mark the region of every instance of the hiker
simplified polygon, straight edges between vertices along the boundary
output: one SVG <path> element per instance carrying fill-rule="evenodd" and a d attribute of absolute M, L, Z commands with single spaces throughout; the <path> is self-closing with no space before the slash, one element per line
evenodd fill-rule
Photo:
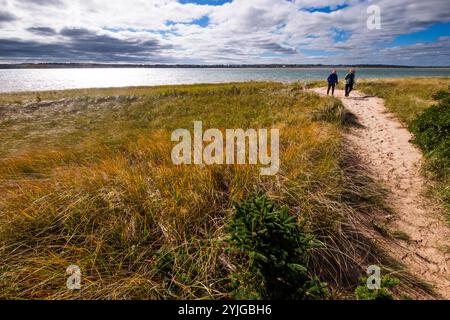
<path fill-rule="evenodd" d="M 332 90 L 332 94 L 334 97 L 335 88 L 338 83 L 338 76 L 336 70 L 332 70 L 332 72 L 328 78 L 328 86 L 327 95 L 331 94 L 330 93 L 331 88 Z"/>
<path fill-rule="evenodd" d="M 353 90 L 353 89 L 355 82 L 355 74 L 357 72 L 353 69 L 351 69 L 345 78 L 346 83 L 345 90 L 345 96 L 348 97 Z"/>

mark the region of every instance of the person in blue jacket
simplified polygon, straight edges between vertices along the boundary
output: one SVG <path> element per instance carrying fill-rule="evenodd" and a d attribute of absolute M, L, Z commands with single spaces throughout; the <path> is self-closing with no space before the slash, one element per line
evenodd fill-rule
<path fill-rule="evenodd" d="M 332 90 L 332 94 L 334 97 L 335 88 L 338 83 L 338 76 L 336 70 L 333 70 L 329 77 L 328 78 L 328 86 L 327 95 L 331 94 L 330 93 L 330 90 Z"/>

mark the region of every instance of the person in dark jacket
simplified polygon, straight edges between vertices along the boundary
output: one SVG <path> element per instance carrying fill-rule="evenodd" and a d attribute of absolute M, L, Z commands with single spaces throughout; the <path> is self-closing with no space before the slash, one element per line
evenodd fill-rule
<path fill-rule="evenodd" d="M 336 70 L 333 70 L 329 77 L 328 78 L 328 86 L 327 95 L 331 94 L 330 93 L 330 90 L 332 90 L 332 94 L 334 97 L 335 88 L 338 83 L 338 76 Z"/>
<path fill-rule="evenodd" d="M 348 97 L 353 90 L 353 89 L 355 82 L 355 77 L 356 79 L 355 73 L 356 73 L 354 69 L 351 69 L 349 73 L 346 75 L 345 79 L 346 83 L 345 90 L 345 96 Z"/>

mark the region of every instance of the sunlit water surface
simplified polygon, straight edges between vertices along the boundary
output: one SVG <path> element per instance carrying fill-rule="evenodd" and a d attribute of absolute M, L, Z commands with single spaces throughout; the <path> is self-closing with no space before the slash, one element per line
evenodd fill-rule
<path fill-rule="evenodd" d="M 326 79 L 330 70 L 322 68 L 268 68 L 232 69 L 166 68 L 162 69 L 142 68 L 93 68 L 89 69 L 8 69 L 0 70 L 0 92 L 36 91 L 90 88 L 169 85 L 176 84 L 212 83 L 239 82 L 252 80 L 259 81 L 283 81 L 310 80 Z M 437 69 L 429 68 L 404 69 L 400 68 L 368 68 L 359 70 L 357 74 L 359 78 L 386 78 L 409 77 L 450 76 L 450 68 L 441 68 Z M 338 73 L 341 77 L 345 76 L 346 70 L 341 69 Z"/>

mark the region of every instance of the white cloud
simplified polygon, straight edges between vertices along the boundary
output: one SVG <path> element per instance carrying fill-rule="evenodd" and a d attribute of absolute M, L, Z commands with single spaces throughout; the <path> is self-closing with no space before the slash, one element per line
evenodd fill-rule
<path fill-rule="evenodd" d="M 97 61 L 121 61 L 150 62 L 165 61 L 209 63 L 354 63 L 404 63 L 405 59 L 394 50 L 386 49 L 389 43 L 399 35 L 420 31 L 434 23 L 450 21 L 450 13 L 447 0 L 397 0 L 362 1 L 353 0 L 235 0 L 231 3 L 216 6 L 212 5 L 182 4 L 175 0 L 13 0 L 0 0 L 0 60 L 8 61 L 18 59 L 40 60 L 52 58 L 56 60 L 75 59 L 75 55 L 60 54 L 32 56 L 38 51 L 31 51 L 27 57 L 26 48 L 41 46 L 43 51 L 50 44 L 56 52 L 59 45 L 62 50 L 75 50 L 74 43 L 84 48 L 87 55 L 77 52 L 79 59 Z M 370 4 L 379 5 L 382 11 L 382 30 L 367 30 L 366 23 L 368 16 L 366 10 Z M 69 28 L 90 31 L 90 37 L 84 41 L 94 49 L 82 43 L 83 39 L 62 35 L 60 31 Z M 117 39 L 104 56 L 97 49 L 108 39 Z M 207 27 L 191 23 L 207 16 L 209 20 Z M 314 8 L 331 8 L 332 12 L 311 12 L 306 9 Z M 422 63 L 423 59 L 412 53 L 410 63 Z M 449 58 L 441 55 L 437 61 L 442 64 L 450 64 Z M 407 55 L 407 50 L 417 50 L 413 45 L 402 48 L 403 55 Z M 14 43 L 20 48 L 20 54 L 14 56 L 13 48 Z M 426 46 L 443 46 L 442 41 L 436 41 Z M 347 35 L 339 41 L 334 37 L 340 33 Z M 142 50 L 136 49 L 139 45 L 143 45 Z M 8 50 L 1 50 L 6 44 Z"/>

